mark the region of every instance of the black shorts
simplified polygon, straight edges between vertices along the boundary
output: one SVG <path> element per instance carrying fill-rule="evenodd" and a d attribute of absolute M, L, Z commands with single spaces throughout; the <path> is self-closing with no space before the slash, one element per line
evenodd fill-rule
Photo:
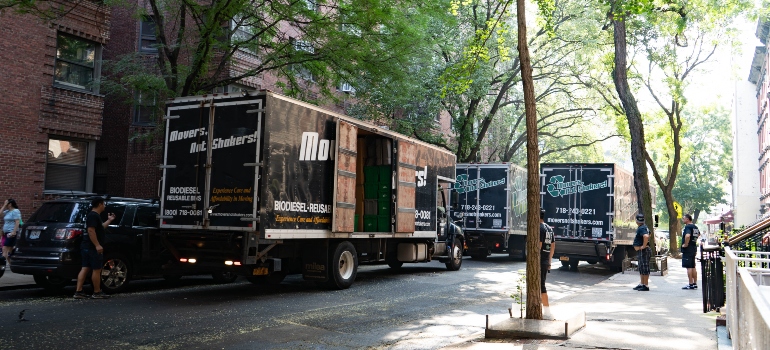
<path fill-rule="evenodd" d="M 103 265 L 103 254 L 98 253 L 95 249 L 81 249 L 82 264 L 81 265 L 82 267 L 89 268 L 96 270 L 102 269 Z"/>
<path fill-rule="evenodd" d="M 650 275 L 650 266 L 651 250 L 648 246 L 647 248 L 638 251 L 637 259 L 638 261 L 638 268 L 640 275 Z"/>
<path fill-rule="evenodd" d="M 546 288 L 546 284 L 545 284 L 550 265 L 547 265 L 541 264 L 541 279 L 540 277 L 541 285 L 541 293 L 545 293 L 547 292 Z"/>
<path fill-rule="evenodd" d="M 689 253 L 685 252 L 682 256 L 682 267 L 687 268 L 695 268 L 695 253 Z"/>
<path fill-rule="evenodd" d="M 16 243 L 16 240 L 17 236 L 15 235 L 11 237 L 12 236 L 9 236 L 8 237 L 9 233 L 4 233 L 5 237 L 5 241 L 3 242 L 3 246 L 6 247 L 14 247 Z"/>

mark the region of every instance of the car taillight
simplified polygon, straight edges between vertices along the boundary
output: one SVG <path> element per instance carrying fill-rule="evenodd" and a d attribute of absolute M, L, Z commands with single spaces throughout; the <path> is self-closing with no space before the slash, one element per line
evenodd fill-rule
<path fill-rule="evenodd" d="M 72 239 L 82 234 L 82 229 L 68 228 L 66 228 L 56 229 L 54 238 L 56 239 L 65 240 Z"/>

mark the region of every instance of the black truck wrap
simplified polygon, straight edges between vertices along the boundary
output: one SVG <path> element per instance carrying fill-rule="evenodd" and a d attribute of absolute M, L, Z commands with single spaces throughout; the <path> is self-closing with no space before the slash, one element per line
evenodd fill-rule
<path fill-rule="evenodd" d="M 453 218 L 462 222 L 461 226 L 466 234 L 467 253 L 474 259 L 483 259 L 493 253 L 507 253 L 513 258 L 524 258 L 526 254 L 525 244 L 526 240 L 526 170 L 516 165 L 507 163 L 485 164 L 458 164 L 456 168 L 456 181 L 452 189 L 458 193 L 459 202 L 457 211 L 452 214 Z"/>
<path fill-rule="evenodd" d="M 635 233 L 636 197 L 632 174 L 615 164 L 554 164 L 546 163 L 541 165 L 541 204 L 546 213 L 545 223 L 553 227 L 556 243 L 556 250 L 554 256 L 559 258 L 562 264 L 575 269 L 580 260 L 595 263 L 599 262 L 609 265 L 616 270 L 621 268 L 623 260 L 633 253 L 632 243 Z"/>
<path fill-rule="evenodd" d="M 161 202 L 161 226 L 167 244 L 180 262 L 172 268 L 234 272 L 243 275 L 256 282 L 273 281 L 288 273 L 301 273 L 308 279 L 345 289 L 352 283 L 358 263 L 385 263 L 398 268 L 405 262 L 427 262 L 440 259 L 450 269 L 460 269 L 464 237 L 461 230 L 446 219 L 450 203 L 448 191 L 455 179 L 455 158 L 452 153 L 368 123 L 270 92 L 261 92 L 237 96 L 199 96 L 176 99 L 167 104 L 165 158 Z"/>

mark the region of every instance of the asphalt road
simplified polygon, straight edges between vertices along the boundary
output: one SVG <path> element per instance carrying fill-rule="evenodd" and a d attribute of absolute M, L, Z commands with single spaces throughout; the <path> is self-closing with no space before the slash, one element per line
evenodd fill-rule
<path fill-rule="evenodd" d="M 355 283 L 350 289 L 339 291 L 323 290 L 297 276 L 290 276 L 279 286 L 257 286 L 240 279 L 233 284 L 217 285 L 208 277 L 187 277 L 173 285 L 160 280 L 133 281 L 130 292 L 115 295 L 109 300 L 72 300 L 73 286 L 53 295 L 38 289 L 25 289 L 0 292 L 0 349 L 140 348 L 145 349 L 360 349 L 435 349 L 462 341 L 483 331 L 486 314 L 507 314 L 523 263 L 509 261 L 507 256 L 495 255 L 484 261 L 475 261 L 465 257 L 461 271 L 449 272 L 441 263 L 405 264 L 401 270 L 392 270 L 385 266 L 361 266 Z M 549 274 L 547 287 L 553 304 L 566 295 L 604 280 L 613 274 L 604 266 L 581 264 L 578 272 L 558 270 L 559 263 L 554 261 L 554 270 Z M 23 310 L 23 322 L 19 317 Z"/>

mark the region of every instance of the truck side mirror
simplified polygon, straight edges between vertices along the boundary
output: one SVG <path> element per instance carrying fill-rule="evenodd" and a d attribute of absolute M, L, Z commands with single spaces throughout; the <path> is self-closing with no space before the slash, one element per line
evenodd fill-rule
<path fill-rule="evenodd" d="M 457 210 L 459 201 L 459 193 L 455 191 L 451 191 L 450 193 L 451 205 L 450 207 L 452 211 L 453 211 Z"/>
<path fill-rule="evenodd" d="M 654 215 L 654 226 L 656 229 L 659 225 L 659 217 L 656 213 L 656 215 Z"/>

